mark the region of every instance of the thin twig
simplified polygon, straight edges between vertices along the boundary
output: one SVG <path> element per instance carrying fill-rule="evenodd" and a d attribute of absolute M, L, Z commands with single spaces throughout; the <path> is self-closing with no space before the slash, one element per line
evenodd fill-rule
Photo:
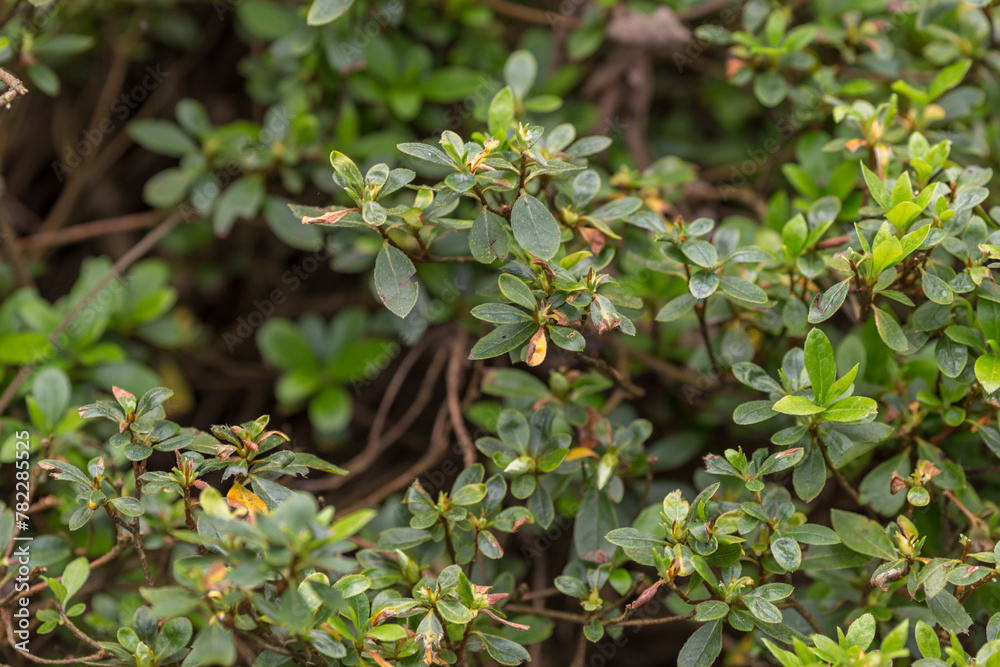
<path fill-rule="evenodd" d="M 692 618 L 695 612 L 691 612 L 685 615 L 642 619 L 634 619 L 622 621 L 621 623 L 615 623 L 613 619 L 604 625 L 612 625 L 620 627 L 631 627 L 655 625 L 685 620 Z"/>
<path fill-rule="evenodd" d="M 824 634 L 823 628 L 815 617 L 797 600 L 793 594 L 787 599 L 789 604 L 804 618 L 817 633 Z"/>
<path fill-rule="evenodd" d="M 862 503 L 858 492 L 851 484 L 843 474 L 833 463 L 829 455 L 826 444 L 822 440 L 814 434 L 813 439 L 820 450 L 827 468 L 833 475 L 835 479 L 842 489 L 850 495 L 857 505 L 863 509 L 870 518 L 876 521 L 881 520 L 871 507 Z"/>
<path fill-rule="evenodd" d="M 4 609 L 0 609 L 0 615 L 5 626 L 8 643 L 15 651 L 24 658 L 32 662 L 40 664 L 48 664 L 67 665 L 80 664 L 85 662 L 98 660 L 108 655 L 103 649 L 93 654 L 83 657 L 68 658 L 56 660 L 41 658 L 19 648 L 13 633 L 13 628 L 9 610 Z"/>
<path fill-rule="evenodd" d="M 462 366 L 467 354 L 467 347 L 468 335 L 465 329 L 459 326 L 455 337 L 452 341 L 452 352 L 446 376 L 447 394 L 447 403 L 452 425 L 462 451 L 464 465 L 467 469 L 476 462 L 477 452 L 471 437 L 465 425 L 459 395 L 459 387 L 462 377 Z"/>
<path fill-rule="evenodd" d="M 0 80 L 8 86 L 8 90 L 3 93 L 0 97 L 0 106 L 10 104 L 16 97 L 26 95 L 29 91 L 18 78 L 1 68 L 0 69 Z"/>
<path fill-rule="evenodd" d="M 168 212 L 161 210 L 153 210 L 140 213 L 94 221 L 76 225 L 63 229 L 37 233 L 22 240 L 22 247 L 29 249 L 44 247 L 54 247 L 77 243 L 92 238 L 146 228 L 153 226 L 162 220 Z"/>
<path fill-rule="evenodd" d="M 425 407 L 432 397 L 435 384 L 441 373 L 448 355 L 447 347 L 441 346 L 436 352 L 425 374 L 421 385 L 407 410 L 384 436 L 380 436 L 377 428 L 378 412 L 370 429 L 368 442 L 364 450 L 342 466 L 351 474 L 344 476 L 333 475 L 321 478 L 296 482 L 295 488 L 313 492 L 333 490 L 355 479 L 377 461 L 380 454 L 397 441 L 423 412 Z M 433 336 L 427 335 L 424 339 L 433 340 Z M 387 389 L 386 398 L 390 395 Z"/>
<path fill-rule="evenodd" d="M 368 508 L 378 505 L 389 496 L 411 484 L 413 479 L 424 473 L 444 457 L 447 451 L 448 440 L 447 435 L 449 420 L 447 406 L 442 404 L 439 409 L 432 429 L 431 440 L 431 446 L 423 457 L 389 482 L 378 487 L 359 501 L 337 514 L 345 515 L 357 510 Z"/>

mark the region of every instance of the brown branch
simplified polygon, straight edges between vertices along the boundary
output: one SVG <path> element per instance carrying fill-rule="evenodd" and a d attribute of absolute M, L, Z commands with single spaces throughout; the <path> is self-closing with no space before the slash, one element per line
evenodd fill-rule
<path fill-rule="evenodd" d="M 32 662 L 40 664 L 73 665 L 80 664 L 86 662 L 98 660 L 106 656 L 108 654 L 102 649 L 95 653 L 84 657 L 67 658 L 56 660 L 41 658 L 21 649 L 17 647 L 16 639 L 13 634 L 13 627 L 9 611 L 5 609 L 0 609 L 0 615 L 5 626 L 8 643 L 16 652 L 24 658 Z"/>
<path fill-rule="evenodd" d="M 159 210 L 153 210 L 145 212 L 100 220 L 77 225 L 63 229 L 37 233 L 23 239 L 22 247 L 29 249 L 44 247 L 56 247 L 76 243 L 93 238 L 107 235 L 148 228 L 158 223 L 167 215 L 169 211 Z"/>
<path fill-rule="evenodd" d="M 871 519 L 880 522 L 881 518 L 874 512 L 870 506 L 862 503 L 858 492 L 851 484 L 843 474 L 833 463 L 829 455 L 826 445 L 820 437 L 813 433 L 812 438 L 815 444 L 819 447 L 826 466 L 842 489 L 851 497 L 858 506 L 862 508 Z"/>
<path fill-rule="evenodd" d="M 611 346 L 622 353 L 626 352 L 637 362 L 659 375 L 670 383 L 680 383 L 699 386 L 699 388 L 713 388 L 719 384 L 716 379 L 700 375 L 686 368 L 678 366 L 647 352 L 630 346 L 620 338 L 614 337 L 609 339 Z M 702 386 L 707 382 L 710 386 Z"/>
<path fill-rule="evenodd" d="M 797 600 L 793 594 L 788 599 L 788 604 L 798 612 L 818 634 L 824 634 L 823 628 L 815 617 Z"/>
<path fill-rule="evenodd" d="M 585 615 L 544 608 L 537 608 L 524 605 L 508 604 L 502 610 L 510 612 L 539 615 L 561 620 L 569 621 L 583 625 L 589 625 L 591 621 Z"/>
<path fill-rule="evenodd" d="M 447 452 L 449 419 L 446 405 L 442 405 L 439 409 L 432 429 L 430 447 L 424 456 L 400 474 L 387 483 L 382 485 L 337 515 L 345 515 L 357 510 L 373 507 L 379 504 L 392 494 L 406 487 L 417 477 L 424 473 L 443 458 Z"/>
<path fill-rule="evenodd" d="M 34 286 L 34 282 L 27 268 L 22 244 L 15 231 L 6 210 L 6 206 L 0 203 L 0 243 L 7 251 L 7 255 L 15 274 L 19 287 Z"/>
<path fill-rule="evenodd" d="M 0 106 L 10 104 L 16 97 L 26 95 L 29 91 L 18 78 L 1 68 L 0 69 L 0 80 L 8 86 L 8 90 L 3 93 L 0 97 Z"/>
<path fill-rule="evenodd" d="M 695 310 L 699 324 L 701 334 L 705 344 L 707 352 L 714 373 L 717 377 L 721 375 L 721 368 L 718 362 L 713 349 L 705 315 L 705 308 L 704 304 L 695 304 L 694 310 Z"/>
<path fill-rule="evenodd" d="M 464 466 L 468 468 L 476 462 L 477 456 L 477 451 L 470 435 L 465 425 L 459 395 L 459 387 L 462 377 L 462 366 L 467 354 L 467 347 L 468 335 L 465 329 L 459 326 L 455 337 L 452 341 L 452 353 L 446 377 L 447 393 L 447 403 L 452 425 L 459 443 L 462 450 Z"/>
<path fill-rule="evenodd" d="M 613 625 L 621 627 L 632 627 L 654 625 L 686 620 L 694 616 L 694 611 L 684 615 L 643 619 L 636 619 L 626 620 L 616 624 L 613 619 L 604 625 Z"/>
<path fill-rule="evenodd" d="M 434 386 L 442 370 L 448 354 L 448 347 L 442 346 L 437 349 L 425 374 L 421 385 L 405 413 L 384 436 L 380 435 L 379 415 L 382 411 L 381 404 L 370 429 L 368 441 L 364 450 L 342 466 L 351 474 L 344 476 L 331 476 L 303 481 L 295 484 L 295 488 L 314 492 L 335 489 L 354 479 L 377 461 L 380 454 L 397 441 L 423 412 L 424 408 L 432 397 Z M 390 394 L 395 377 L 384 395 L 383 406 L 390 398 Z M 408 359 L 404 359 L 397 371 L 397 376 L 402 373 Z M 424 341 L 433 341 L 433 335 L 429 334 L 424 336 Z M 421 345 L 417 346 L 408 354 L 413 355 Z M 415 354 L 414 361 L 419 356 Z"/>
<path fill-rule="evenodd" d="M 645 395 L 645 390 L 633 383 L 630 379 L 606 362 L 603 358 L 591 356 L 580 352 L 578 356 L 585 364 L 604 375 L 622 389 L 626 394 L 626 398 L 632 399 L 639 398 Z"/>

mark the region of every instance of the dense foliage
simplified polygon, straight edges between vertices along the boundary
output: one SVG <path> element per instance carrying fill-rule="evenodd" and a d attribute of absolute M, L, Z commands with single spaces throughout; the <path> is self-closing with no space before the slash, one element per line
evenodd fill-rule
<path fill-rule="evenodd" d="M 486 665 L 725 664 L 962 666 L 1000 664 L 1000 424 L 1000 287 L 1000 207 L 990 193 L 1000 142 L 1000 15 L 990 1 L 568 2 L 541 9 L 506 1 L 218 0 L 213 3 L 0 1 L 0 62 L 9 90 L 0 146 L 24 167 L 4 169 L 6 199 L 0 203 L 0 465 L 8 492 L 0 508 L 0 656 L 11 664 L 166 665 Z"/>

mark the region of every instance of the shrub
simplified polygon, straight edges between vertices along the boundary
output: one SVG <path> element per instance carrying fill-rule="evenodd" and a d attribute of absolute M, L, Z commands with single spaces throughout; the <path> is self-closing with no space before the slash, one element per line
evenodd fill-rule
<path fill-rule="evenodd" d="M 0 363 L 22 370 L 5 378 L 2 459 L 14 474 L 16 498 L 0 510 L 0 543 L 8 544 L 0 602 L 9 654 L 30 662 L 29 638 L 52 634 L 52 656 L 66 663 L 132 665 L 517 665 L 565 644 L 558 665 L 630 664 L 644 629 L 669 624 L 679 638 L 657 636 L 681 667 L 760 661 L 783 665 L 991 665 L 1000 647 L 1000 555 L 995 458 L 1000 455 L 1000 294 L 992 270 L 1000 255 L 1000 210 L 989 197 L 997 145 L 995 20 L 989 2 L 908 5 L 746 2 L 739 10 L 672 3 L 682 19 L 704 22 L 672 46 L 644 46 L 623 27 L 676 15 L 625 4 L 556 20 L 571 58 L 600 57 L 604 38 L 648 65 L 657 47 L 706 101 L 723 137 L 739 129 L 732 170 L 712 186 L 690 146 L 658 160 L 623 159 L 612 136 L 591 134 L 589 105 L 569 94 L 581 63 L 544 70 L 553 46 L 508 50 L 479 4 L 447 2 L 443 24 L 414 35 L 430 8 L 314 0 L 309 7 L 259 1 L 232 6 L 250 40 L 267 48 L 248 57 L 247 91 L 266 108 L 262 120 L 215 127 L 202 103 L 183 98 L 170 120 L 133 119 L 126 135 L 144 148 L 181 160 L 145 182 L 144 201 L 164 214 L 163 235 L 187 218 L 173 249 L 181 257 L 204 247 L 199 228 L 226 240 L 257 214 L 291 248 L 315 251 L 260 291 L 237 330 L 217 332 L 230 353 L 251 336 L 276 377 L 273 404 L 289 425 L 275 428 L 270 416 L 201 431 L 178 420 L 196 401 L 162 356 L 174 348 L 194 355 L 204 335 L 181 311 L 168 263 L 145 259 L 124 272 L 104 259 L 88 259 L 68 295 L 51 303 L 28 286 L 11 292 L 0 309 Z M 338 276 L 334 314 L 277 315 L 277 308 L 320 269 L 322 259 Z M 711 138 L 697 112 L 648 128 L 655 142 L 688 125 Z M 334 118 L 319 99 L 334 79 L 354 86 Z M 709 54 L 726 56 L 727 90 L 700 73 Z M 54 95 L 60 76 L 41 62 L 28 71 L 34 85 Z M 761 147 L 740 151 L 755 134 L 745 110 L 771 120 Z M 438 128 L 427 106 L 450 103 L 454 128 Z M 485 54 L 482 77 L 469 64 L 478 47 Z M 418 452 L 415 462 L 397 448 L 408 437 Z M 352 495 L 341 490 L 352 477 L 367 484 Z M 329 194 L 310 200 L 307 179 Z"/>

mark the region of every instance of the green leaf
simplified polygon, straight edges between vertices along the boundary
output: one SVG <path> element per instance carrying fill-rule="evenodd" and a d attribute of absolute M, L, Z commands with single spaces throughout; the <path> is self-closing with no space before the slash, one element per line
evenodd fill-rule
<path fill-rule="evenodd" d="M 402 152 L 413 157 L 429 162 L 449 167 L 454 167 L 455 165 L 446 153 L 437 147 L 421 143 L 412 142 L 397 144 L 397 148 Z M 357 176 L 360 178 L 360 171 Z"/>
<path fill-rule="evenodd" d="M 586 344 L 586 340 L 582 333 L 574 329 L 568 327 L 550 326 L 548 332 L 552 342 L 561 348 L 570 351 L 581 351 L 585 349 Z"/>
<path fill-rule="evenodd" d="M 904 202 L 911 202 L 913 199 L 913 188 L 908 173 L 904 170 L 897 179 L 891 193 L 891 203 L 894 208 Z"/>
<path fill-rule="evenodd" d="M 692 274 L 690 281 L 688 285 L 691 295 L 698 299 L 704 299 L 712 295 L 718 289 L 720 282 L 720 277 L 715 273 L 710 271 L 700 270 Z"/>
<path fill-rule="evenodd" d="M 995 392 L 1000 386 L 1000 356 L 991 354 L 985 354 L 977 358 L 975 365 L 975 376 L 982 386 L 984 391 L 988 394 Z"/>
<path fill-rule="evenodd" d="M 823 414 L 824 419 L 831 422 L 854 422 L 862 420 L 877 413 L 877 404 L 875 400 L 867 397 L 859 396 L 852 396 L 838 400 L 828 407 Z"/>
<path fill-rule="evenodd" d="M 933 302 L 942 305 L 949 305 L 954 301 L 955 293 L 945 281 L 933 274 L 926 272 L 922 272 L 922 278 L 921 282 L 925 295 Z"/>
<path fill-rule="evenodd" d="M 909 225 L 920 213 L 922 209 L 918 204 L 906 201 L 895 205 L 892 209 L 885 213 L 885 217 L 891 222 L 900 230 L 905 230 Z"/>
<path fill-rule="evenodd" d="M 579 557 L 586 562 L 602 563 L 608 562 L 615 551 L 605 536 L 616 528 L 616 523 L 614 507 L 607 493 L 600 491 L 595 484 L 590 484 L 584 494 L 575 518 L 573 540 Z"/>
<path fill-rule="evenodd" d="M 806 197 L 815 198 L 822 196 L 822 192 L 809 175 L 802 167 L 793 162 L 783 164 L 781 169 L 786 178 L 795 189 Z M 805 243 L 807 228 L 802 235 L 802 244 L 789 256 L 796 257 L 799 255 Z M 804 225 L 804 217 L 802 220 Z"/>
<path fill-rule="evenodd" d="M 824 409 L 803 396 L 790 395 L 782 398 L 775 403 L 771 408 L 775 411 L 783 414 L 796 415 L 809 415 L 821 413 Z"/>
<path fill-rule="evenodd" d="M 957 343 L 947 336 L 941 336 L 938 340 L 935 347 L 935 360 L 938 367 L 943 374 L 951 378 L 957 378 L 967 365 L 968 359 L 968 348 L 964 345 Z"/>
<path fill-rule="evenodd" d="M 515 119 L 515 101 L 514 94 L 510 86 L 506 86 L 497 93 L 493 98 L 489 106 L 488 113 L 488 127 L 490 135 L 496 135 L 499 131 L 504 131 L 512 125 Z"/>
<path fill-rule="evenodd" d="M 862 515 L 833 508 L 831 512 L 831 521 L 834 529 L 843 544 L 852 550 L 865 555 L 886 560 L 895 560 L 898 556 L 889 538 L 879 524 Z"/>
<path fill-rule="evenodd" d="M 817 403 L 823 405 L 830 399 L 829 390 L 836 380 L 836 362 L 832 346 L 827 336 L 819 328 L 814 328 L 808 334 L 804 348 L 804 355 L 807 372 L 810 379 Z"/>
<path fill-rule="evenodd" d="M 720 619 L 705 624 L 692 634 L 685 643 L 681 650 L 677 660 L 678 667 L 711 667 L 721 652 L 722 648 L 722 620 Z"/>
<path fill-rule="evenodd" d="M 871 613 L 866 613 L 853 621 L 849 627 L 845 637 L 844 643 L 847 648 L 854 646 L 858 647 L 863 651 L 867 651 L 869 647 L 874 639 L 876 630 L 876 623 L 874 618 Z"/>
<path fill-rule="evenodd" d="M 787 83 L 779 70 L 769 70 L 755 77 L 753 90 L 756 97 L 765 107 L 774 107 L 781 103 L 787 95 L 789 88 Z"/>
<path fill-rule="evenodd" d="M 961 603 L 949 591 L 941 591 L 926 602 L 938 624 L 948 632 L 958 634 L 965 633 L 974 622 Z"/>
<path fill-rule="evenodd" d="M 497 324 L 514 324 L 529 321 L 531 320 L 531 314 L 513 305 L 504 303 L 485 303 L 471 309 L 470 314 L 481 320 Z"/>
<path fill-rule="evenodd" d="M 932 81 L 928 89 L 928 93 L 929 101 L 933 101 L 949 90 L 953 89 L 961 83 L 973 62 L 967 59 L 952 64 L 946 67 L 939 72 Z"/>
<path fill-rule="evenodd" d="M 795 571 L 800 565 L 802 556 L 800 547 L 796 541 L 787 537 L 781 537 L 772 541 L 771 546 L 771 552 L 778 564 L 789 571 Z"/>
<path fill-rule="evenodd" d="M 65 590 L 65 595 L 61 601 L 65 608 L 72 596 L 83 587 L 90 575 L 90 566 L 87 557 L 79 557 L 68 564 L 64 570 L 61 578 L 61 582 Z"/>
<path fill-rule="evenodd" d="M 123 496 L 111 500 L 110 504 L 124 516 L 133 517 L 142 516 L 145 511 L 141 502 L 133 497 Z"/>
<path fill-rule="evenodd" d="M 348 574 L 340 578 L 333 584 L 333 588 L 337 590 L 345 598 L 353 597 L 362 593 L 371 587 L 371 582 L 367 576 L 360 574 Z"/>
<path fill-rule="evenodd" d="M 310 422 L 321 434 L 333 434 L 344 430 L 349 424 L 354 411 L 353 400 L 350 394 L 343 386 L 330 386 L 325 388 L 309 400 L 308 411 Z"/>
<path fill-rule="evenodd" d="M 352 536 L 362 529 L 366 525 L 376 517 L 376 511 L 369 509 L 363 509 L 351 513 L 333 522 L 330 528 L 330 538 L 336 540 L 341 540 Z"/>
<path fill-rule="evenodd" d="M 498 280 L 500 291 L 511 301 L 533 312 L 537 304 L 536 300 L 529 287 L 520 279 L 510 274 L 501 274 Z"/>
<path fill-rule="evenodd" d="M 194 177 L 194 173 L 175 168 L 170 168 L 157 173 L 143 185 L 143 200 L 148 204 L 156 208 L 167 208 L 175 205 L 182 201 L 187 193 Z"/>
<path fill-rule="evenodd" d="M 157 658 L 161 659 L 171 656 L 186 647 L 193 633 L 192 624 L 187 618 L 174 618 L 164 623 L 157 637 L 154 649 Z"/>
<path fill-rule="evenodd" d="M 286 370 L 315 366 L 318 362 L 301 331 L 291 322 L 282 318 L 274 318 L 264 323 L 257 332 L 256 343 L 262 355 L 270 362 L 279 368 Z"/>
<path fill-rule="evenodd" d="M 46 65 L 41 63 L 35 63 L 27 67 L 27 72 L 28 76 L 41 92 L 50 97 L 56 97 L 60 90 L 60 80 L 56 72 Z"/>
<path fill-rule="evenodd" d="M 45 368 L 36 374 L 32 386 L 32 397 L 36 406 L 44 420 L 44 424 L 35 425 L 45 430 L 46 434 L 53 432 L 65 414 L 69 405 L 71 388 L 69 379 L 65 372 L 53 365 Z"/>
<path fill-rule="evenodd" d="M 871 261 L 873 268 L 873 274 L 877 276 L 881 274 L 884 270 L 893 266 L 903 259 L 907 255 L 900 241 L 895 236 L 888 236 L 890 237 L 873 244 Z"/>
<path fill-rule="evenodd" d="M 537 63 L 535 57 L 529 50 L 520 49 L 511 53 L 504 66 L 504 78 L 518 99 L 523 99 L 534 84 L 537 73 Z"/>
<path fill-rule="evenodd" d="M 933 628 L 922 620 L 918 620 L 915 629 L 915 637 L 918 648 L 924 658 L 941 658 L 941 649 L 940 642 Z"/>
<path fill-rule="evenodd" d="M 793 485 L 796 493 L 799 497 L 807 502 L 818 496 L 825 486 L 827 479 L 827 469 L 821 453 L 817 446 L 810 444 L 806 449 L 806 456 L 794 470 L 793 477 Z"/>
<path fill-rule="evenodd" d="M 498 259 L 505 259 L 509 250 L 509 242 L 503 219 L 483 207 L 469 231 L 469 245 L 471 254 L 481 263 L 488 264 Z"/>
<path fill-rule="evenodd" d="M 251 219 L 256 216 L 264 200 L 265 188 L 264 176 L 258 174 L 241 177 L 233 183 L 220 195 L 216 201 L 213 214 L 213 229 L 218 237 L 224 238 L 228 235 L 233 225 L 238 218 Z"/>
<path fill-rule="evenodd" d="M 723 618 L 728 614 L 730 609 L 729 605 L 724 602 L 717 600 L 708 600 L 697 605 L 694 620 L 700 622 L 712 621 Z"/>
<path fill-rule="evenodd" d="M 353 5 L 354 0 L 314 0 L 307 15 L 307 24 L 313 26 L 321 26 L 335 21 L 345 14 L 349 8 Z"/>
<path fill-rule="evenodd" d="M 20 332 L 9 334 L 0 334 L 0 364 L 19 365 L 38 363 L 52 356 L 53 352 L 52 346 L 48 340 L 43 334 L 34 332 Z"/>
<path fill-rule="evenodd" d="M 694 305 L 698 301 L 689 293 L 685 293 L 673 299 L 661 308 L 657 314 L 655 320 L 663 322 L 670 322 L 686 315 L 693 310 Z"/>
<path fill-rule="evenodd" d="M 749 595 L 742 597 L 750 612 L 756 619 L 765 623 L 781 623 L 783 620 L 781 612 L 776 606 L 767 600 Z M 796 543 L 796 549 L 798 548 Z"/>
<path fill-rule="evenodd" d="M 140 146 L 154 153 L 174 157 L 182 157 L 187 154 L 198 151 L 199 147 L 181 128 L 169 121 L 158 119 L 139 119 L 129 123 L 126 128 L 127 134 Z"/>
<path fill-rule="evenodd" d="M 873 306 L 877 331 L 885 344 L 893 350 L 900 353 L 906 353 L 909 347 L 909 344 L 905 335 L 893 316 L 886 311 Z"/>
<path fill-rule="evenodd" d="M 235 642 L 231 631 L 225 628 L 221 624 L 216 623 L 205 626 L 199 633 L 192 645 L 190 652 L 182 663 L 181 667 L 200 667 L 212 665 L 219 665 L 227 667 L 235 663 L 237 656 Z"/>
<path fill-rule="evenodd" d="M 1000 303 L 987 299 L 979 298 L 977 306 L 977 322 L 979 330 L 983 333 L 987 341 L 994 341 L 994 345 L 1000 344 Z M 999 348 L 994 350 L 1000 352 Z"/>
<path fill-rule="evenodd" d="M 830 545 L 840 543 L 840 539 L 834 531 L 824 526 L 813 524 L 803 524 L 803 525 L 783 530 L 782 533 L 791 537 L 800 543 L 812 545 Z"/>
<path fill-rule="evenodd" d="M 654 565 L 653 550 L 662 550 L 665 544 L 663 540 L 651 534 L 632 528 L 620 528 L 607 533 L 606 538 L 610 543 L 622 548 L 630 558 L 644 565 Z"/>
<path fill-rule="evenodd" d="M 740 301 L 756 304 L 763 304 L 767 303 L 768 297 L 763 289 L 751 282 L 738 278 L 726 276 L 720 276 L 720 287 L 725 294 Z"/>
<path fill-rule="evenodd" d="M 865 181 L 873 198 L 885 212 L 891 210 L 891 196 L 889 190 L 877 175 L 869 169 L 861 161 L 861 167 Z"/>
<path fill-rule="evenodd" d="M 735 409 L 733 415 L 734 422 L 741 425 L 752 424 L 767 420 L 776 414 L 772 407 L 771 401 L 767 400 L 760 400 L 758 401 L 753 401 L 742 404 Z"/>
<path fill-rule="evenodd" d="M 294 465 L 303 465 L 310 468 L 332 474 L 343 475 L 348 474 L 346 470 L 319 457 L 314 454 L 306 452 L 295 452 Z"/>
<path fill-rule="evenodd" d="M 526 343 L 537 330 L 538 325 L 531 321 L 518 324 L 507 324 L 499 326 L 478 341 L 471 351 L 469 358 L 471 360 L 492 358 L 511 351 Z"/>
<path fill-rule="evenodd" d="M 825 292 L 816 295 L 809 310 L 808 318 L 808 322 L 812 324 L 816 324 L 824 321 L 834 315 L 841 307 L 849 293 L 851 278 L 848 278 L 834 285 Z"/>
<path fill-rule="evenodd" d="M 547 207 L 540 201 L 531 195 L 524 193 L 517 199 L 511 211 L 511 225 L 515 239 L 522 248 L 533 255 L 545 260 L 553 259 L 560 247 L 560 231 L 559 226 Z"/>
<path fill-rule="evenodd" d="M 374 273 L 375 287 L 380 299 L 389 310 L 400 318 L 406 317 L 416 303 L 419 292 L 419 288 L 415 278 L 416 269 L 408 257 L 400 250 L 391 245 L 386 241 L 377 255 Z"/>
<path fill-rule="evenodd" d="M 481 639 L 489 655 L 500 664 L 510 666 L 518 665 L 526 661 L 530 660 L 530 655 L 524 647 L 514 641 L 497 636 L 477 631 L 473 633 Z"/>
<path fill-rule="evenodd" d="M 808 226 L 803 216 L 798 214 L 785 223 L 782 229 L 782 241 L 784 245 L 784 252 L 787 259 L 794 259 L 800 256 L 805 247 L 808 236 Z"/>
<path fill-rule="evenodd" d="M 699 266 L 708 269 L 714 268 L 718 260 L 717 252 L 714 246 L 707 242 L 699 239 L 690 239 L 680 244 L 680 250 L 690 261 Z"/>

